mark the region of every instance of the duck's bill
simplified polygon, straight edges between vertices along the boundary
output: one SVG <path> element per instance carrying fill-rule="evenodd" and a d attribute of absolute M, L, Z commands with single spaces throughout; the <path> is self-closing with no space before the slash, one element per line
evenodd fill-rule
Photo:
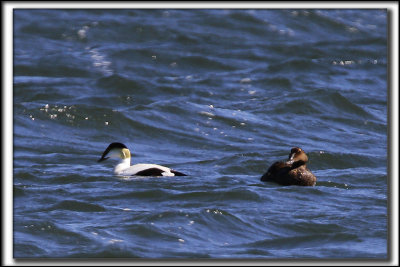
<path fill-rule="evenodd" d="M 104 157 L 100 158 L 97 162 L 101 162 L 109 158 L 110 157 Z"/>

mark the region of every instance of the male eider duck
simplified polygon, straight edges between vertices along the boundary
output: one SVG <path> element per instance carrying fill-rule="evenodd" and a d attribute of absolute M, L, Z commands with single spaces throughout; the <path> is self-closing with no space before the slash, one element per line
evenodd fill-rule
<path fill-rule="evenodd" d="M 101 162 L 109 158 L 116 158 L 121 160 L 115 167 L 113 172 L 117 175 L 130 176 L 187 176 L 180 172 L 176 171 L 164 166 L 153 164 L 140 164 L 130 165 L 131 161 L 131 154 L 129 150 L 125 145 L 121 143 L 116 142 L 110 144 L 103 153 L 101 157 L 97 162 Z"/>
<path fill-rule="evenodd" d="M 295 147 L 292 148 L 287 161 L 286 162 L 280 161 L 281 162 L 276 162 L 270 166 L 267 172 L 261 177 L 260 181 L 272 181 L 282 185 L 291 185 L 310 186 L 314 186 L 316 183 L 316 178 L 314 174 L 308 169 L 306 165 L 308 158 L 305 152 L 301 148 Z"/>

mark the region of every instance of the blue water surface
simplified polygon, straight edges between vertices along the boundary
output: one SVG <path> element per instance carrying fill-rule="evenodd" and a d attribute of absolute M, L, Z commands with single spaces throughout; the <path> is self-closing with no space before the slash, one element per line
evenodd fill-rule
<path fill-rule="evenodd" d="M 157 259 L 383 259 L 388 258 L 387 165 L 387 11 L 375 9 L 256 9 L 18 9 L 14 11 L 13 100 L 13 254 L 15 258 L 134 258 Z M 261 182 L 260 178 L 273 162 L 286 159 L 293 146 L 304 148 L 309 158 L 308 166 L 318 179 L 315 187 L 287 186 Z M 132 163 L 154 163 L 164 165 L 188 174 L 183 177 L 120 177 L 113 174 L 114 161 L 97 162 L 106 147 L 113 142 L 123 142 L 132 152 Z"/>

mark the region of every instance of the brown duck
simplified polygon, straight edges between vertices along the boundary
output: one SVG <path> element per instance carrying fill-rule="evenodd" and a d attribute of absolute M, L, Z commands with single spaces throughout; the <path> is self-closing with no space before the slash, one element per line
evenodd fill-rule
<path fill-rule="evenodd" d="M 306 165 L 308 158 L 305 152 L 301 148 L 295 147 L 292 148 L 287 161 L 286 162 L 280 161 L 281 162 L 276 162 L 270 166 L 267 172 L 261 177 L 261 181 L 272 181 L 278 183 L 282 185 L 290 185 L 313 186 L 316 184 L 316 178 L 314 174 L 308 169 Z"/>

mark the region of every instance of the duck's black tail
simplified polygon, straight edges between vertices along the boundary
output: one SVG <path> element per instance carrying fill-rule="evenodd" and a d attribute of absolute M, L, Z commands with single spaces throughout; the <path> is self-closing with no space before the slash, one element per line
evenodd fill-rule
<path fill-rule="evenodd" d="M 170 171 L 176 175 L 174 176 L 188 176 L 186 174 L 173 170 Z"/>

